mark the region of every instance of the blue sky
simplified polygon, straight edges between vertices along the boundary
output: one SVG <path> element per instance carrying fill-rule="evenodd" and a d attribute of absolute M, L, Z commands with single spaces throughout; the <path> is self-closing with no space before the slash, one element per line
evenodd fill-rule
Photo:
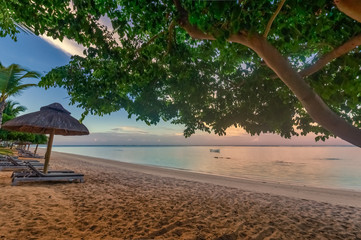
<path fill-rule="evenodd" d="M 139 145 L 167 145 L 171 144 L 180 145 L 289 145 L 297 145 L 324 144 L 326 143 L 315 143 L 313 135 L 305 137 L 297 137 L 287 140 L 272 134 L 263 134 L 259 136 L 251 136 L 247 134 L 240 128 L 227 130 L 227 136 L 220 137 L 213 134 L 198 132 L 190 138 L 185 139 L 182 135 L 183 127 L 179 125 L 174 125 L 162 122 L 156 126 L 148 126 L 144 123 L 135 121 L 135 119 L 128 119 L 126 111 L 120 111 L 103 117 L 89 115 L 83 122 L 88 128 L 91 134 L 87 136 L 73 137 L 56 136 L 54 140 L 54 144 L 84 144 Z M 25 68 L 39 72 L 43 75 L 55 67 L 64 65 L 68 63 L 72 54 L 81 54 L 82 47 L 67 40 L 63 43 L 46 38 L 24 33 L 18 34 L 18 41 L 14 42 L 11 38 L 0 38 L 0 61 L 3 65 L 7 66 L 13 63 L 18 64 Z M 63 89 L 53 88 L 47 90 L 38 87 L 34 87 L 24 91 L 20 96 L 12 97 L 12 99 L 29 108 L 25 113 L 36 111 L 42 106 L 57 102 L 61 104 L 72 113 L 72 116 L 79 119 L 82 112 L 82 109 L 69 105 L 69 98 L 67 94 Z M 348 144 L 339 139 L 330 139 L 326 144 Z M 36 83 L 38 80 L 25 80 L 29 83 L 32 82 Z"/>

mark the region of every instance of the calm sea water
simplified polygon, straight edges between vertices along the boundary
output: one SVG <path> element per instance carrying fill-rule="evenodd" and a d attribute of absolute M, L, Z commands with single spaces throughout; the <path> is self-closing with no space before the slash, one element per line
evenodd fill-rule
<path fill-rule="evenodd" d="M 361 149 L 356 147 L 314 147 L 256 146 L 224 146 L 220 147 L 198 146 L 54 146 L 53 151 L 63 152 L 109 159 L 124 162 L 173 168 L 196 172 L 250 179 L 320 187 L 361 190 Z M 209 152 L 211 148 L 215 148 L 220 149 L 220 153 Z"/>

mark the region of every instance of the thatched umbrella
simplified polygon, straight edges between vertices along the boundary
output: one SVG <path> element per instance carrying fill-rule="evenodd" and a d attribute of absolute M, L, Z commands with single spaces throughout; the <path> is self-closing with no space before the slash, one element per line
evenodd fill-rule
<path fill-rule="evenodd" d="M 76 119 L 72 117 L 68 111 L 63 108 L 61 104 L 58 103 L 54 103 L 47 106 L 41 107 L 40 111 L 35 112 L 23 115 L 6 122 L 2 127 L 3 128 L 8 130 L 25 132 L 45 134 L 49 134 L 49 137 L 46 154 L 45 155 L 44 172 L 47 173 L 48 167 L 51 151 L 54 135 L 88 135 L 89 133 L 88 129 Z"/>

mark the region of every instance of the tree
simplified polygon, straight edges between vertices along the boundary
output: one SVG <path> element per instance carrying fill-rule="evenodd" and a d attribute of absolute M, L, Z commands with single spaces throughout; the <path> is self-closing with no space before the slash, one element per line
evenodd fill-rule
<path fill-rule="evenodd" d="M 17 116 L 22 112 L 26 111 L 27 109 L 26 107 L 21 105 L 17 102 L 15 101 L 7 100 L 5 106 L 6 104 L 6 106 L 3 112 L 3 117 L 4 119 L 5 115 L 10 116 L 12 118 L 16 117 Z M 7 120 L 9 120 L 8 118 Z"/>
<path fill-rule="evenodd" d="M 40 74 L 36 72 L 23 69 L 19 65 L 13 64 L 8 67 L 4 67 L 0 62 L 0 89 L 1 93 L 0 98 L 0 128 L 1 128 L 3 112 L 6 106 L 6 99 L 10 96 L 15 96 L 21 93 L 21 91 L 27 88 L 32 86 L 36 86 L 36 84 L 22 84 L 22 80 L 26 78 L 39 78 Z"/>
<path fill-rule="evenodd" d="M 2 117 L 2 121 L 5 122 L 10 120 L 17 116 L 20 112 L 22 112 L 26 110 L 26 107 L 25 107 L 21 105 L 17 102 L 12 101 L 8 99 L 4 105 L 6 106 L 4 109 Z M 15 140 L 17 134 L 11 134 L 6 130 L 4 130 L 0 129 L 0 141 L 3 140 Z"/>
<path fill-rule="evenodd" d="M 34 154 L 36 154 L 37 148 L 38 148 L 38 144 L 43 144 L 47 142 L 47 137 L 43 134 L 34 134 L 21 132 L 9 131 L 1 129 L 0 130 L 0 141 L 12 141 L 31 142 L 37 144 Z M 26 107 L 21 105 L 17 102 L 7 100 L 5 106 L 6 104 L 6 106 L 3 112 L 3 122 L 9 121 L 17 116 L 22 112 L 26 110 Z"/>
<path fill-rule="evenodd" d="M 84 116 L 89 113 L 102 115 L 124 108 L 128 113 L 149 124 L 155 124 L 161 119 L 185 125 L 185 135 L 189 136 L 198 129 L 219 134 L 225 134 L 226 129 L 232 125 L 242 127 L 251 134 L 266 132 L 276 133 L 288 138 L 298 134 L 295 127 L 304 135 L 310 132 L 318 134 L 317 139 L 325 139 L 331 136 L 337 136 L 361 148 L 361 94 L 360 62 L 361 26 L 360 22 L 361 10 L 359 0 L 337 0 L 335 4 L 331 1 L 322 0 L 316 1 L 283 0 L 278 2 L 268 0 L 248 1 L 192 1 L 188 0 L 158 1 L 109 1 L 78 1 L 68 2 L 36 1 L 32 4 L 19 5 L 17 1 L 7 1 L 6 11 L 15 22 L 26 25 L 35 32 L 58 38 L 68 37 L 87 47 L 85 58 L 74 56 L 68 65 L 54 69 L 44 77 L 40 83 L 44 87 L 59 86 L 68 90 L 72 103 L 84 108 Z M 111 21 L 113 32 L 101 26 L 99 19 L 106 15 Z"/>
<path fill-rule="evenodd" d="M 21 112 L 26 110 L 26 107 L 20 105 L 16 102 L 11 102 L 13 101 L 7 100 L 5 106 L 6 106 L 3 112 L 2 119 L 3 122 L 6 122 L 12 119 L 16 116 Z M 16 140 L 17 138 L 18 133 L 12 132 L 10 132 L 6 130 L 0 129 L 0 141 L 5 141 Z"/>

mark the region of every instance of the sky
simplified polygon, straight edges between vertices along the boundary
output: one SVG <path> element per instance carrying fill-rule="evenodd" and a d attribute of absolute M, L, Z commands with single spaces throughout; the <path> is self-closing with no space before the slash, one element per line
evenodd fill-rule
<path fill-rule="evenodd" d="M 183 126 L 170 124 L 171 123 L 161 122 L 155 126 L 148 126 L 143 122 L 134 120 L 135 118 L 128 119 L 128 114 L 124 110 L 103 116 L 103 117 L 88 115 L 83 122 L 90 131 L 90 135 L 84 136 L 56 136 L 54 139 L 54 145 L 70 145 L 74 144 L 79 145 L 350 145 L 341 139 L 331 139 L 325 142 L 314 142 L 314 135 L 309 135 L 305 137 L 294 137 L 291 139 L 284 139 L 277 135 L 271 134 L 262 134 L 258 136 L 252 136 L 248 134 L 241 128 L 232 128 L 227 131 L 227 136 L 220 136 L 202 132 L 198 132 L 189 138 L 183 136 Z M 44 75 L 53 68 L 65 65 L 69 62 L 72 55 L 82 55 L 83 47 L 71 41 L 66 39 L 62 42 L 45 37 L 41 37 L 30 34 L 21 33 L 17 35 L 18 41 L 14 42 L 10 37 L 0 38 L 0 62 L 5 66 L 15 63 L 20 65 L 24 68 L 38 72 Z M 71 112 L 73 117 L 79 119 L 83 110 L 73 105 L 69 105 L 70 103 L 69 97 L 64 89 L 56 88 L 51 88 L 46 90 L 39 87 L 32 87 L 22 92 L 21 95 L 9 98 L 28 108 L 24 114 L 37 111 L 43 106 L 56 102 L 62 104 L 64 108 Z M 38 83 L 36 79 L 24 80 L 24 83 Z"/>

